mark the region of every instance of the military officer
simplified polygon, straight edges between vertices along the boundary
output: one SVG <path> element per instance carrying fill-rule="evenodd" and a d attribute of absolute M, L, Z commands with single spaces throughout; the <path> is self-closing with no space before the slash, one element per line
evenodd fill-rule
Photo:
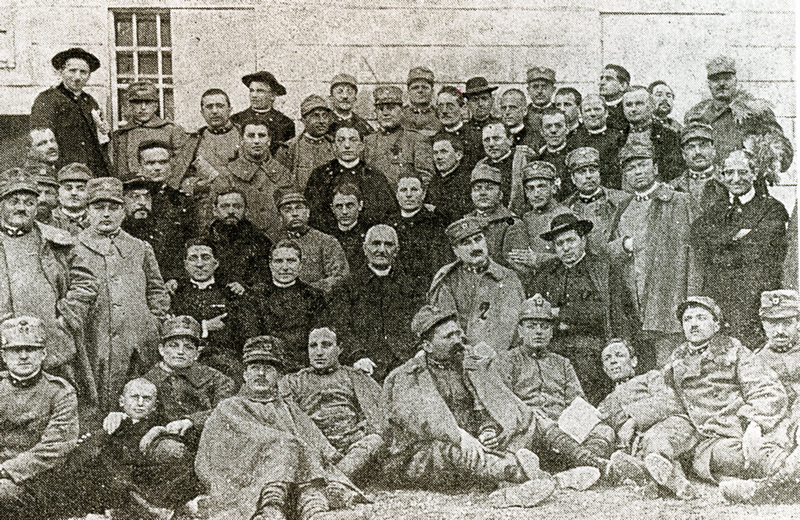
<path fill-rule="evenodd" d="M 525 120 L 525 125 L 538 141 L 534 150 L 537 150 L 545 144 L 542 134 L 542 122 L 541 118 L 543 110 L 552 106 L 553 97 L 555 90 L 556 75 L 554 70 L 546 67 L 535 66 L 528 69 L 526 77 L 528 94 L 532 102 L 528 105 L 527 114 Z"/>
<path fill-rule="evenodd" d="M 428 68 L 419 66 L 410 69 L 407 80 L 409 104 L 402 107 L 401 120 L 401 125 L 405 128 L 415 131 L 424 136 L 429 138 L 436 134 L 442 127 L 437 117 L 435 107 L 432 102 L 434 89 L 434 73 Z"/>
<path fill-rule="evenodd" d="M 508 264 L 503 252 L 503 245 L 508 229 L 519 220 L 517 216 L 508 208 L 502 204 L 501 177 L 501 170 L 482 163 L 475 166 L 470 175 L 470 196 L 475 209 L 466 215 L 481 219 L 490 257 L 496 262 L 502 265 Z"/>
<path fill-rule="evenodd" d="M 286 88 L 278 82 L 272 73 L 265 71 L 259 71 L 242 77 L 242 83 L 249 88 L 250 106 L 246 109 L 231 116 L 231 121 L 241 128 L 245 121 L 258 120 L 266 124 L 271 139 L 270 152 L 274 155 L 281 144 L 295 137 L 295 124 L 293 120 L 273 107 L 276 97 L 286 95 Z"/>
<path fill-rule="evenodd" d="M 34 175 L 42 175 L 55 178 L 57 170 L 55 166 L 59 159 L 59 153 L 57 140 L 53 132 L 50 128 L 32 128 L 29 133 L 28 148 L 26 160 L 22 168 Z"/>
<path fill-rule="evenodd" d="M 671 180 L 670 184 L 678 191 L 689 193 L 699 215 L 717 202 L 726 198 L 728 189 L 721 183 L 721 176 L 716 163 L 716 151 L 714 145 L 714 129 L 710 125 L 697 121 L 692 121 L 682 129 L 680 136 L 682 154 L 687 167 L 681 175 Z"/>

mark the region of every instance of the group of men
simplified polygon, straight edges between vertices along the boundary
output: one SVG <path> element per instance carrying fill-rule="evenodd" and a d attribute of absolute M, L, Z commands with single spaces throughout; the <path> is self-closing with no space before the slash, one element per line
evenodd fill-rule
<path fill-rule="evenodd" d="M 359 85 L 351 74 L 334 76 L 327 99 L 313 93 L 300 104 L 303 131 L 272 105 L 287 90 L 266 70 L 243 76 L 252 105 L 234 115 L 227 93 L 213 87 L 202 94 L 199 107 L 207 125 L 192 134 L 159 116 L 159 93 L 147 80 L 134 83 L 125 91 L 128 120 L 113 132 L 84 86 L 101 62 L 84 49 L 59 52 L 51 61 L 63 82 L 37 96 L 32 109 L 29 153 L 23 164 L 0 175 L 0 291 L 4 404 L 0 408 L 0 512 L 13 519 L 111 512 L 114 518 L 353 518 L 352 505 L 369 501 L 357 485 L 380 477 L 389 485 L 432 487 L 490 486 L 496 507 L 536 506 L 559 488 L 628 483 L 690 500 L 696 493 L 685 471 L 720 486 L 729 501 L 772 501 L 798 489 L 796 382 L 798 341 L 797 220 L 768 191 L 793 160 L 793 149 L 767 103 L 737 89 L 735 62 L 724 55 L 706 64 L 711 98 L 689 110 L 683 126 L 670 117 L 674 93 L 663 80 L 637 87 L 621 65 L 605 66 L 595 95 L 556 85 L 556 73 L 545 66 L 528 70 L 528 93 L 511 87 L 498 97 L 485 77 L 469 78 L 464 89 L 436 85 L 433 71 L 417 66 L 408 73 L 408 105 L 399 86 L 377 86 L 373 91 L 377 127 L 353 112 Z"/>

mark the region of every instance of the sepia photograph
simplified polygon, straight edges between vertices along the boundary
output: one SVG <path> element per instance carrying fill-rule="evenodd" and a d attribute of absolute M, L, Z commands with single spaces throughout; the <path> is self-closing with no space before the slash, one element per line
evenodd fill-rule
<path fill-rule="evenodd" d="M 800 519 L 800 316 L 796 134 L 796 3 L 781 0 L 0 0 L 0 520 L 635 520 Z"/>

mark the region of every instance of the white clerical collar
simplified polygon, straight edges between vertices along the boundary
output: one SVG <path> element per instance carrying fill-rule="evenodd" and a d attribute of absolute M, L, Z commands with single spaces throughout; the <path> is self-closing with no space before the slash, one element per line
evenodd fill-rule
<path fill-rule="evenodd" d="M 250 108 L 256 113 L 263 114 L 267 113 L 272 109 L 255 109 L 255 108 L 251 106 Z"/>
<path fill-rule="evenodd" d="M 561 145 L 554 149 L 547 145 L 546 146 L 547 151 L 551 153 L 557 153 L 564 149 L 566 146 L 566 141 L 564 141 Z"/>
<path fill-rule="evenodd" d="M 337 221 L 337 226 L 340 231 L 346 232 L 351 230 L 357 225 L 358 221 L 356 219 L 351 225 L 347 226 L 343 226 L 339 223 Z"/>
<path fill-rule="evenodd" d="M 378 269 L 373 266 L 374 265 L 368 264 L 368 267 L 376 276 L 381 277 L 387 276 L 389 274 L 391 269 L 391 265 L 388 267 L 384 269 Z"/>
<path fill-rule="evenodd" d="M 325 136 L 316 137 L 312 136 L 307 132 L 304 132 L 304 134 L 305 138 L 313 142 L 319 142 L 324 139 L 325 139 Z"/>
<path fill-rule="evenodd" d="M 339 112 L 335 110 L 334 111 L 334 112 L 338 118 L 342 121 L 347 121 L 351 119 L 352 119 L 353 115 L 353 114 L 354 113 L 350 112 L 346 115 L 344 115 Z"/>
<path fill-rule="evenodd" d="M 403 209 L 401 209 L 401 216 L 404 218 L 410 218 L 416 215 L 422 208 L 422 206 L 421 206 L 410 212 L 407 211 Z"/>
<path fill-rule="evenodd" d="M 749 202 L 753 199 L 755 195 L 755 190 L 752 186 L 749 191 L 743 195 L 739 196 L 739 201 L 740 199 L 741 204 L 745 204 Z M 735 196 L 729 193 L 729 200 L 732 204 Z"/>
<path fill-rule="evenodd" d="M 658 186 L 658 182 L 654 182 L 651 186 L 651 187 L 646 190 L 642 192 L 638 191 L 635 190 L 634 192 L 637 198 L 647 200 L 650 196 L 656 189 Z"/>
<path fill-rule="evenodd" d="M 452 127 L 444 127 L 444 130 L 448 132 L 453 133 L 457 131 L 462 128 L 463 124 L 463 121 L 459 121 L 458 124 L 457 124 Z"/>
<path fill-rule="evenodd" d="M 190 282 L 199 289 L 201 290 L 205 290 L 206 289 L 215 283 L 215 279 L 213 275 L 211 278 L 205 281 L 198 281 L 190 278 Z"/>
<path fill-rule="evenodd" d="M 272 282 L 276 287 L 283 288 L 287 288 L 292 286 L 296 283 L 296 279 L 288 283 L 285 283 L 279 282 L 273 278 Z"/>
<path fill-rule="evenodd" d="M 586 128 L 587 132 L 592 135 L 596 135 L 601 134 L 607 130 L 607 126 L 604 124 L 602 128 L 598 129 L 591 129 L 587 127 Z"/>
<path fill-rule="evenodd" d="M 576 121 L 574 125 L 569 128 L 568 128 L 567 132 L 569 133 L 575 130 L 580 124 L 580 120 Z"/>
<path fill-rule="evenodd" d="M 606 107 L 607 106 L 615 106 L 621 103 L 622 99 L 622 95 L 615 100 L 613 101 L 609 101 L 605 100 Z"/>
<path fill-rule="evenodd" d="M 524 128 L 524 124 L 520 122 L 520 124 L 512 128 L 508 128 L 510 133 L 515 135 L 521 132 Z"/>
<path fill-rule="evenodd" d="M 350 162 L 345 162 L 340 159 L 336 159 L 340 164 L 342 166 L 347 169 L 351 169 L 355 167 L 359 162 L 361 158 L 356 158 L 356 159 Z"/>
<path fill-rule="evenodd" d="M 707 169 L 701 171 L 697 171 L 689 169 L 690 174 L 693 174 L 698 176 L 702 178 L 710 177 L 713 175 L 714 171 L 715 168 L 713 164 L 706 168 Z"/>

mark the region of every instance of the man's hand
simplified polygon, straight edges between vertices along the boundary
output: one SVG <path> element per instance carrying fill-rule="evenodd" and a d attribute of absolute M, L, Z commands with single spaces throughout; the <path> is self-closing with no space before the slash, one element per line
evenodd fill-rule
<path fill-rule="evenodd" d="M 755 422 L 750 422 L 742 438 L 742 444 L 743 454 L 745 461 L 745 469 L 748 469 L 758 458 L 758 450 L 762 443 L 762 433 L 761 426 Z"/>
<path fill-rule="evenodd" d="M 165 282 L 165 286 L 168 291 L 172 294 L 174 294 L 178 287 L 178 281 L 175 279 L 171 279 L 166 281 Z"/>
<path fill-rule="evenodd" d="M 371 376 L 376 368 L 376 364 L 369 358 L 361 358 L 353 364 L 353 368 L 360 370 Z"/>
<path fill-rule="evenodd" d="M 617 435 L 619 439 L 620 445 L 626 447 L 630 447 L 636 432 L 636 424 L 633 418 L 629 418 L 623 425 L 620 429 Z"/>
<path fill-rule="evenodd" d="M 466 459 L 468 467 L 474 470 L 476 470 L 485 463 L 485 449 L 479 440 L 472 436 L 467 432 L 459 428 L 461 443 L 460 447 L 463 455 Z"/>
<path fill-rule="evenodd" d="M 128 417 L 124 412 L 110 412 L 103 421 L 103 429 L 109 434 L 113 434 L 119 427 L 122 421 Z"/>
<path fill-rule="evenodd" d="M 488 450 L 496 450 L 498 447 L 500 442 L 500 438 L 498 435 L 496 429 L 490 428 L 481 432 L 478 437 L 479 442 Z"/>
<path fill-rule="evenodd" d="M 514 249 L 508 252 L 507 256 L 510 261 L 529 267 L 535 267 L 538 260 L 538 255 L 529 248 L 527 249 Z"/>
<path fill-rule="evenodd" d="M 227 288 L 232 291 L 235 295 L 240 296 L 244 294 L 246 290 L 243 285 L 242 285 L 238 282 L 232 282 L 228 284 L 227 283 Z"/>
<path fill-rule="evenodd" d="M 631 253 L 634 251 L 633 246 L 633 239 L 630 237 L 625 237 L 623 240 L 622 244 L 623 248 L 626 252 Z"/>
<path fill-rule="evenodd" d="M 203 325 L 205 329 L 210 332 L 222 330 L 225 326 L 224 318 L 225 319 L 229 313 L 224 313 L 207 320 L 203 320 Z"/>
<path fill-rule="evenodd" d="M 180 420 L 172 421 L 166 425 L 166 429 L 167 433 L 171 434 L 184 435 L 187 430 L 193 426 L 192 420 L 186 419 L 182 419 Z"/>

